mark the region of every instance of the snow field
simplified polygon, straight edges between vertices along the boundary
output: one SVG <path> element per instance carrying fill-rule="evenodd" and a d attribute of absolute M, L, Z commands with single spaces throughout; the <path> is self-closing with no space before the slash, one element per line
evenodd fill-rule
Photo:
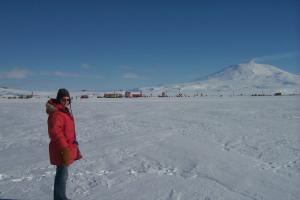
<path fill-rule="evenodd" d="M 79 199 L 94 200 L 102 199 L 127 200 L 171 200 L 260 199 L 286 199 L 295 200 L 300 198 L 299 190 L 300 182 L 300 148 L 299 123 L 300 117 L 298 97 L 203 97 L 205 98 L 161 99 L 110 99 L 74 101 L 72 107 L 76 122 L 78 140 L 84 159 L 75 163 L 69 170 L 68 195 L 75 200 Z M 44 106 L 45 102 L 41 100 L 0 100 L 0 199 L 52 199 L 53 186 L 55 167 L 49 165 L 48 150 L 47 117 Z"/>

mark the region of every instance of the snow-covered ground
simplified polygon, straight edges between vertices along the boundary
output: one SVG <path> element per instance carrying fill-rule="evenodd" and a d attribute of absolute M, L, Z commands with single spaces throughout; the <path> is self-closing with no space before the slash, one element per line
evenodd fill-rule
<path fill-rule="evenodd" d="M 68 196 L 74 200 L 215 200 L 246 200 L 250 199 L 277 200 L 300 200 L 300 112 L 299 97 L 217 97 L 190 98 L 117 99 L 76 100 L 72 106 L 76 121 L 78 138 L 84 159 L 74 164 L 70 169 L 68 188 Z M 51 200 L 52 195 L 55 167 L 50 165 L 48 159 L 48 150 L 47 117 L 44 106 L 44 100 L 8 100 L 0 99 L 0 199 Z"/>

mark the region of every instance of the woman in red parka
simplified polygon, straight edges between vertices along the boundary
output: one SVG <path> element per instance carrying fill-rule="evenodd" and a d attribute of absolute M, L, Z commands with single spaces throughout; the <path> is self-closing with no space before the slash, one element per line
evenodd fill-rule
<path fill-rule="evenodd" d="M 49 149 L 50 159 L 50 163 L 57 166 L 54 184 L 54 200 L 69 200 L 66 196 L 66 185 L 68 177 L 68 168 L 74 161 L 82 158 L 78 145 L 76 138 L 75 126 L 74 119 L 69 107 L 71 107 L 71 99 L 68 90 L 63 88 L 58 90 L 56 99 L 51 99 L 47 102 L 46 107 L 46 111 L 49 115 L 48 120 L 48 132 L 50 140 Z"/>

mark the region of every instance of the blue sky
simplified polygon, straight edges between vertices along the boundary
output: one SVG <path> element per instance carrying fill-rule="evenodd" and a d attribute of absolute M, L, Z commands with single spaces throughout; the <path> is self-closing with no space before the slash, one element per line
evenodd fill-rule
<path fill-rule="evenodd" d="M 242 0 L 235 0 L 161 1 L 42 1 L 1 0 L 0 5 L 0 86 L 31 90 L 56 90 L 61 87 L 77 90 L 85 89 L 102 91 L 116 89 L 124 89 L 190 81 L 215 72 L 227 66 L 244 62 L 254 59 L 258 62 L 272 64 L 282 69 L 300 75 L 300 4 L 298 0 L 254 0 L 250 1 Z"/>

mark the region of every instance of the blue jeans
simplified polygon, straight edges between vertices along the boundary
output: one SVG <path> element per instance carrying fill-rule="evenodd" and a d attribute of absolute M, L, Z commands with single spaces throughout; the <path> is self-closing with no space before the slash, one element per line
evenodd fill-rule
<path fill-rule="evenodd" d="M 56 171 L 55 179 L 54 184 L 54 200 L 68 200 L 68 198 L 66 196 L 66 187 L 68 176 L 68 167 L 66 166 L 57 166 Z"/>

